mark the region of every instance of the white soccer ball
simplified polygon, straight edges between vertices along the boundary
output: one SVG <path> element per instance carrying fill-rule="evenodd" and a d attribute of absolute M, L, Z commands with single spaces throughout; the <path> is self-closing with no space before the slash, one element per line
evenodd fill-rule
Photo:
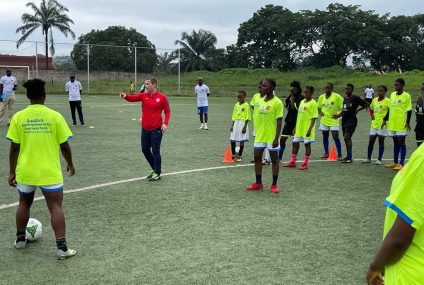
<path fill-rule="evenodd" d="M 27 225 L 26 230 L 26 239 L 30 241 L 35 241 L 41 237 L 42 233 L 42 225 L 40 221 L 36 219 L 32 218 L 30 218 Z"/>

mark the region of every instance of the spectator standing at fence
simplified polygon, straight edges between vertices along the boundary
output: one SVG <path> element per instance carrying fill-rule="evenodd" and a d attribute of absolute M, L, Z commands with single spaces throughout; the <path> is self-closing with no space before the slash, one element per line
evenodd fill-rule
<path fill-rule="evenodd" d="M 76 126 L 77 124 L 75 110 L 77 110 L 79 119 L 82 126 L 84 126 L 85 125 L 83 117 L 82 108 L 81 98 L 82 90 L 82 86 L 80 82 L 76 80 L 75 79 L 75 75 L 71 73 L 70 77 L 70 81 L 68 81 L 65 85 L 65 90 L 69 96 L 69 101 L 71 112 L 73 124 L 71 125 Z"/>
<path fill-rule="evenodd" d="M 0 101 L 0 123 L 2 123 L 6 113 L 6 108 L 9 111 L 8 116 L 8 126 L 10 123 L 10 121 L 14 113 L 14 107 L 16 99 L 15 98 L 15 91 L 17 87 L 17 80 L 12 74 L 10 70 L 6 70 L 6 75 L 0 78 L 0 93 L 1 97 Z"/>

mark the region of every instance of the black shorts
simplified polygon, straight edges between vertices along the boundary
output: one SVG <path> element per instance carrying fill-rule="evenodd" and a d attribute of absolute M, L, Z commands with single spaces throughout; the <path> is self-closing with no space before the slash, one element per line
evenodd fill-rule
<path fill-rule="evenodd" d="M 293 136 L 294 134 L 293 132 L 295 128 L 295 122 L 294 124 L 292 123 L 285 123 L 282 131 L 282 136 Z"/>
<path fill-rule="evenodd" d="M 418 132 L 420 131 L 415 131 L 416 137 L 416 141 L 419 142 L 424 142 L 424 131 Z"/>
<path fill-rule="evenodd" d="M 347 126 L 342 126 L 343 135 L 344 137 L 345 133 L 349 133 L 349 134 L 353 135 L 356 129 L 356 126 L 354 125 L 349 125 Z"/>
<path fill-rule="evenodd" d="M 370 104 L 372 103 L 373 98 L 365 98 L 364 100 Z"/>

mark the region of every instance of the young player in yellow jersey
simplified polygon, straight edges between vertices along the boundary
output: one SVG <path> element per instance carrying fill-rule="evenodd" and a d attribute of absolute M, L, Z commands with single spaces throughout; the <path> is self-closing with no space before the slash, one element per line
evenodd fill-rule
<path fill-rule="evenodd" d="M 242 90 L 238 94 L 238 101 L 235 105 L 233 109 L 232 118 L 232 124 L 230 130 L 231 133 L 230 137 L 233 160 L 237 162 L 241 162 L 244 146 L 244 142 L 249 141 L 249 132 L 248 123 L 250 120 L 250 110 L 249 103 L 245 102 L 246 96 L 246 92 Z M 238 153 L 236 153 L 236 142 L 239 142 L 239 149 Z"/>
<path fill-rule="evenodd" d="M 250 102 L 250 106 L 251 106 L 253 112 L 252 117 L 253 133 L 253 137 L 255 137 L 256 133 L 254 125 L 255 121 L 255 118 L 258 112 L 259 102 L 259 100 L 262 100 L 265 95 L 261 93 L 262 81 L 263 80 L 261 80 L 258 85 L 258 92 L 254 94 Z M 262 165 L 267 165 L 271 164 L 270 156 L 269 153 L 268 149 L 264 149 L 264 158 L 262 161 Z M 250 162 L 255 163 L 254 159 Z"/>
<path fill-rule="evenodd" d="M 290 162 L 284 165 L 284 167 L 296 167 L 296 159 L 299 149 L 299 143 L 303 142 L 305 146 L 305 152 L 304 161 L 301 165 L 299 169 L 304 170 L 308 169 L 308 165 L 311 153 L 311 143 L 315 141 L 315 124 L 318 117 L 318 105 L 316 101 L 312 97 L 314 90 L 313 86 L 306 86 L 304 90 L 304 95 L 305 99 L 301 101 L 298 109 L 298 113 L 297 117 L 294 137 L 293 142 L 293 147 Z"/>
<path fill-rule="evenodd" d="M 387 115 L 388 119 L 387 122 L 389 134 L 393 139 L 394 145 L 394 153 L 393 162 L 388 163 L 384 166 L 399 171 L 403 167 L 406 155 L 406 147 L 405 140 L 407 135 L 411 128 L 410 125 L 410 121 L 412 113 L 412 103 L 410 94 L 404 91 L 405 82 L 401 77 L 394 82 L 395 91 L 390 95 L 390 107 Z M 400 161 L 399 158 L 399 152 L 400 154 Z"/>
<path fill-rule="evenodd" d="M 39 79 L 33 79 L 25 82 L 23 86 L 27 89 L 27 96 L 32 104 L 14 115 L 6 137 L 11 143 L 9 158 L 10 168 L 8 179 L 9 186 L 17 187 L 20 196 L 16 214 L 17 236 L 15 243 L 15 248 L 24 248 L 26 244 L 25 232 L 36 188 L 40 188 L 45 198 L 51 217 L 51 224 L 56 237 L 57 257 L 63 259 L 75 255 L 76 251 L 68 248 L 65 236 L 65 218 L 62 210 L 63 190 L 63 180 L 60 162 L 59 150 L 67 162 L 67 170 L 70 177 L 76 173 L 73 165 L 71 151 L 68 141 L 73 135 L 61 114 L 44 106 L 46 96 L 45 91 L 45 82 Z"/>
<path fill-rule="evenodd" d="M 343 97 L 337 93 L 333 92 L 334 87 L 333 83 L 327 83 L 324 88 L 325 94 L 320 95 L 318 102 L 318 112 L 320 116 L 320 124 L 319 129 L 322 131 L 323 137 L 324 154 L 320 158 L 328 158 L 329 154 L 329 136 L 330 130 L 334 140 L 338 154 L 339 160 L 342 160 L 342 156 L 341 143 L 339 137 L 339 120 L 332 117 L 337 114 L 341 110 L 343 106 Z"/>
<path fill-rule="evenodd" d="M 382 165 L 382 159 L 384 151 L 384 141 L 388 134 L 387 129 L 383 125 L 383 120 L 389 110 L 390 102 L 389 98 L 385 97 L 387 91 L 387 87 L 382 85 L 377 88 L 378 97 L 373 99 L 370 106 L 371 124 L 369 139 L 367 158 L 361 163 L 371 163 L 371 159 L 373 151 L 374 144 L 378 136 L 379 148 L 378 157 L 374 164 L 378 165 Z"/>
<path fill-rule="evenodd" d="M 263 191 L 262 176 L 262 165 L 261 160 L 265 148 L 268 148 L 271 157 L 273 181 L 271 187 L 271 192 L 277 193 L 281 190 L 277 185 L 279 171 L 278 152 L 280 147 L 279 142 L 281 131 L 283 112 L 283 102 L 273 94 L 277 83 L 272 79 L 264 79 L 261 88 L 261 93 L 265 95 L 264 100 L 258 100 L 258 112 L 255 118 L 255 124 L 256 134 L 254 148 L 256 182 L 247 187 L 247 191 L 254 191 L 256 190 Z"/>
<path fill-rule="evenodd" d="M 424 184 L 424 145 L 421 145 L 412 155 L 407 165 L 394 177 L 391 187 L 390 193 L 386 200 L 385 204 L 387 207 L 384 225 L 384 239 L 379 249 L 369 267 L 366 277 L 368 284 L 403 285 L 420 285 L 424 284 Z M 382 276 L 384 273 L 384 282 Z"/>

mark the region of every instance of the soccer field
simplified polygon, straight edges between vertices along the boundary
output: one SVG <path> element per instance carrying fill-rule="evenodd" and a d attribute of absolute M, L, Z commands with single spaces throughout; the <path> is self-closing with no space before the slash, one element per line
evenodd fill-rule
<path fill-rule="evenodd" d="M 208 131 L 200 130 L 195 98 L 169 97 L 171 113 L 169 129 L 162 141 L 163 178 L 157 182 L 148 182 L 143 178 L 151 172 L 140 150 L 140 104 L 131 104 L 117 97 L 103 96 L 84 96 L 82 106 L 87 127 L 72 127 L 74 137 L 71 143 L 77 175 L 65 179 L 64 209 L 67 223 L 67 236 L 69 247 L 77 249 L 77 255 L 63 262 L 55 259 L 55 242 L 48 211 L 44 200 L 35 201 L 30 216 L 42 221 L 44 234 L 41 239 L 28 245 L 25 250 L 16 250 L 13 245 L 15 234 L 15 206 L 18 196 L 16 190 L 7 186 L 9 142 L 4 139 L 0 140 L 0 175 L 2 179 L 0 201 L 0 284 L 14 284 L 21 282 L 36 284 L 344 284 L 365 284 L 366 269 L 382 237 L 385 208 L 384 201 L 396 172 L 385 167 L 359 163 L 366 156 L 370 119 L 364 110 L 359 115 L 359 124 L 353 139 L 353 164 L 319 160 L 322 151 L 321 134 L 317 130 L 317 141 L 312 148 L 312 161 L 308 171 L 281 168 L 279 182 L 282 192 L 273 195 L 268 188 L 271 183 L 271 167 L 264 165 L 263 178 L 266 190 L 262 192 L 246 192 L 245 187 L 254 181 L 254 167 L 249 162 L 253 155 L 253 141 L 246 144 L 243 162 L 238 164 L 222 164 L 225 148 L 229 141 L 231 114 L 236 98 L 210 98 Z M 47 96 L 46 105 L 62 113 L 69 123 L 71 122 L 67 96 Z M 393 146 L 391 139 L 387 139 L 384 159 L 392 158 Z M 413 133 L 407 138 L 408 158 L 415 147 L 415 138 Z M 19 95 L 17 106 L 18 111 L 27 105 L 27 99 Z M 287 146 L 283 161 L 289 160 L 291 146 Z M 302 145 L 297 159 L 303 159 L 304 149 Z M 1 136 L 5 136 L 6 126 L 0 126 Z M 374 150 L 375 158 L 378 148 L 376 143 Z"/>

